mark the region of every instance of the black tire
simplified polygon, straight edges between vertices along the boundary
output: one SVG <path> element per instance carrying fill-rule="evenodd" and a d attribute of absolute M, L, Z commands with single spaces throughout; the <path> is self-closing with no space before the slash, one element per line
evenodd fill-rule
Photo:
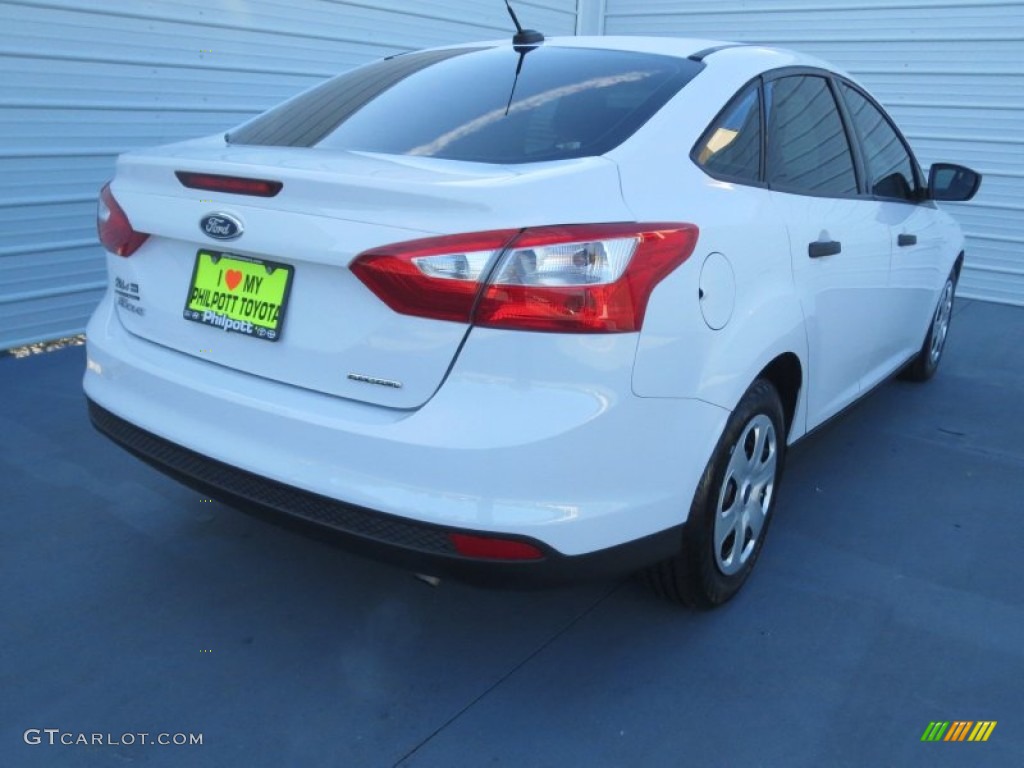
<path fill-rule="evenodd" d="M 945 346 L 952 317 L 954 297 L 958 277 L 956 268 L 953 269 L 944 285 L 923 343 L 917 355 L 900 373 L 900 378 L 911 381 L 924 382 L 933 377 L 939 366 Z"/>
<path fill-rule="evenodd" d="M 644 574 L 646 581 L 660 595 L 694 608 L 709 609 L 725 603 L 739 591 L 756 563 L 771 519 L 784 462 L 786 434 L 784 413 L 778 392 L 768 380 L 758 379 L 749 388 L 730 417 L 698 486 L 684 530 L 679 554 L 648 569 Z M 766 498 L 757 483 L 750 482 L 746 470 L 760 477 L 771 477 L 764 487 Z M 756 534 L 745 522 L 748 513 L 752 519 L 760 514 L 757 510 L 764 511 Z M 743 529 L 743 539 L 739 540 L 734 524 Z M 753 455 L 759 444 L 763 446 L 756 460 Z M 732 530 L 732 544 L 730 549 L 728 535 L 721 534 Z"/>

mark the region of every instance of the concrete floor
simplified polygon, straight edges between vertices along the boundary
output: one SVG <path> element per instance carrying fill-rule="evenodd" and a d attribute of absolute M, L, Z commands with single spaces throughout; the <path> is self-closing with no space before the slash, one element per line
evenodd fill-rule
<path fill-rule="evenodd" d="M 695 615 L 660 601 L 630 580 L 531 593 L 493 592 L 447 583 L 432 589 L 402 571 L 369 562 L 206 501 L 142 464 L 91 431 L 80 390 L 84 352 L 80 347 L 21 360 L 0 359 L 0 766 L 682 766 L 1022 766 L 1024 756 L 1024 309 L 964 301 L 958 307 L 943 368 L 927 386 L 889 382 L 841 419 L 793 451 L 767 546 L 754 576 L 738 599 L 716 612 Z M 203 746 L 79 745 L 27 745 L 22 735 L 29 729 L 57 728 L 66 733 L 202 733 Z M 987 743 L 921 743 L 921 735 L 933 720 L 998 720 Z"/>

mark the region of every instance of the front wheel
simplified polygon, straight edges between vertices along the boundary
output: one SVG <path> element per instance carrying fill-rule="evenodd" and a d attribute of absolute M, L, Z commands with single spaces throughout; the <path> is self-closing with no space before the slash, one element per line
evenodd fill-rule
<path fill-rule="evenodd" d="M 901 377 L 908 380 L 922 382 L 932 378 L 938 368 L 944 349 L 952 316 L 953 305 L 957 279 L 955 267 L 947 279 L 942 291 L 926 336 L 921 348 L 916 356 L 903 370 Z"/>
<path fill-rule="evenodd" d="M 692 504 L 679 554 L 649 569 L 646 578 L 656 592 L 692 607 L 711 608 L 726 602 L 736 594 L 748 577 L 760 553 L 775 502 L 777 486 L 781 475 L 785 450 L 785 420 L 778 392 L 768 380 L 758 379 L 749 388 L 733 413 L 703 474 Z"/>

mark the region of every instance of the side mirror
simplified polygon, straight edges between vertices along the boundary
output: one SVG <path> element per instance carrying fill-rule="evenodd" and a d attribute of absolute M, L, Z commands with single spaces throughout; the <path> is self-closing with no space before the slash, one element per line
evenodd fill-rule
<path fill-rule="evenodd" d="M 980 174 L 964 166 L 945 163 L 936 163 L 930 167 L 928 182 L 928 197 L 933 200 L 944 201 L 967 201 L 974 197 L 980 186 L 982 178 Z"/>

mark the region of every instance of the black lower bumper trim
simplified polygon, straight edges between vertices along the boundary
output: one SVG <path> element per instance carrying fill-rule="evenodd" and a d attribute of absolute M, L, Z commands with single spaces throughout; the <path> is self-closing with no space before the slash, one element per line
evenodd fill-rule
<path fill-rule="evenodd" d="M 186 485 L 239 510 L 321 539 L 336 543 L 349 550 L 424 573 L 494 586 L 521 587 L 569 582 L 624 574 L 674 555 L 680 546 L 681 526 L 600 551 L 575 556 L 563 555 L 544 543 L 528 537 L 443 526 L 421 522 L 339 501 L 252 473 L 208 457 L 139 428 L 88 399 L 89 416 L 96 429 L 140 459 Z M 545 553 L 542 559 L 526 561 L 503 561 L 472 558 L 458 554 L 448 534 L 495 535 L 531 544 Z"/>

